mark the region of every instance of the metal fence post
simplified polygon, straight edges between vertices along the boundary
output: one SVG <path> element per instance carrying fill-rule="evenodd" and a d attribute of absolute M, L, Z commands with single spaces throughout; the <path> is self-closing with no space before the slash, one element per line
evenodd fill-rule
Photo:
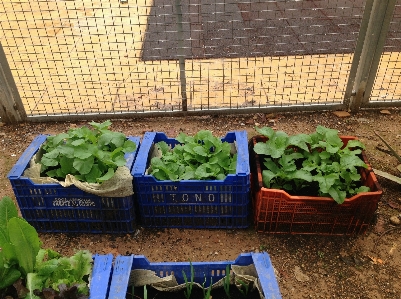
<path fill-rule="evenodd" d="M 26 111 L 25 110 L 19 94 L 13 77 L 8 63 L 1 43 L 0 44 L 0 113 L 1 121 L 5 123 L 16 123 L 24 121 L 27 119 Z"/>
<path fill-rule="evenodd" d="M 186 84 L 185 61 L 184 46 L 183 39 L 184 41 L 183 34 L 183 21 L 182 6 L 182 2 L 179 0 L 175 0 L 175 6 L 177 18 L 178 46 L 178 50 L 179 62 L 181 90 L 182 104 L 182 111 L 187 111 L 187 101 Z"/>
<path fill-rule="evenodd" d="M 366 4 L 357 45 L 354 56 L 344 100 L 344 104 L 346 104 L 351 112 L 356 112 L 368 102 L 383 49 L 396 3 L 396 0 L 368 0 Z"/>

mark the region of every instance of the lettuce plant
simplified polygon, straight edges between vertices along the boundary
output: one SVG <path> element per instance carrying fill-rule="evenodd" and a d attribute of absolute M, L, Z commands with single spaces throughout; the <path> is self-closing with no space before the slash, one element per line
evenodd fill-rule
<path fill-rule="evenodd" d="M 185 180 L 204 180 L 211 179 L 224 180 L 227 174 L 236 174 L 237 154 L 232 155 L 230 143 L 221 141 L 218 137 L 213 136 L 211 132 L 207 130 L 201 130 L 192 137 L 181 132 L 176 139 L 180 144 L 175 145 L 173 149 L 164 141 L 158 142 L 156 145 L 161 153 L 161 157 L 153 157 L 151 160 L 151 169 L 150 173 L 158 180 L 170 180 L 174 181 Z"/>
<path fill-rule="evenodd" d="M 92 256 L 89 251 L 83 250 L 77 251 L 72 257 L 65 257 L 50 249 L 41 249 L 41 242 L 34 227 L 32 226 L 22 218 L 18 217 L 18 211 L 12 199 L 6 196 L 0 200 L 0 289 L 13 285 L 20 278 L 26 279 L 26 286 L 29 290 L 25 297 L 27 299 L 36 299 L 41 298 L 34 294 L 39 293 L 44 290 L 53 289 L 49 293 L 54 293 L 59 297 L 63 297 L 72 299 L 88 295 L 89 291 L 86 280 L 92 269 Z M 73 293 L 75 297 L 71 297 Z"/>
<path fill-rule="evenodd" d="M 0 289 L 10 286 L 22 276 L 24 277 L 29 273 L 34 271 L 35 262 L 36 256 L 39 251 L 41 243 L 35 229 L 23 219 L 18 216 L 17 208 L 11 198 L 6 196 L 0 200 L 0 285 Z"/>
<path fill-rule="evenodd" d="M 349 140 L 346 146 L 338 135 L 338 130 L 318 126 L 313 134 L 301 134 L 290 136 L 281 131 L 275 131 L 269 127 L 256 128 L 256 131 L 268 138 L 266 142 L 259 142 L 254 146 L 254 150 L 257 154 L 264 155 L 264 169 L 262 173 L 263 184 L 266 188 L 283 189 L 299 195 L 300 190 L 318 190 L 317 196 L 330 196 L 339 204 L 343 203 L 346 198 L 361 192 L 366 192 L 370 190 L 368 186 L 361 186 L 361 177 L 359 171 L 361 167 L 368 168 L 360 156 L 364 147 L 363 143 L 357 140 Z"/>
<path fill-rule="evenodd" d="M 29 295 L 25 298 L 30 299 L 35 299 L 40 292 L 45 289 L 52 289 L 52 292 L 65 293 L 66 290 L 72 289 L 76 294 L 89 295 L 89 290 L 85 278 L 91 273 L 92 267 L 92 256 L 89 251 L 85 250 L 77 251 L 72 257 L 65 257 L 50 249 L 40 249 L 36 258 L 35 271 L 27 275 L 27 287 L 30 291 Z"/>
<path fill-rule="evenodd" d="M 67 174 L 73 175 L 79 180 L 90 183 L 100 183 L 109 179 L 113 176 L 117 167 L 126 165 L 125 153 L 132 152 L 136 150 L 136 144 L 128 139 L 123 133 L 110 131 L 111 122 L 109 120 L 102 123 L 90 122 L 92 128 L 84 127 L 70 129 L 67 133 L 63 133 L 53 136 L 49 136 L 42 147 L 44 153 L 40 161 L 41 165 L 41 174 L 50 177 L 63 180 Z"/>

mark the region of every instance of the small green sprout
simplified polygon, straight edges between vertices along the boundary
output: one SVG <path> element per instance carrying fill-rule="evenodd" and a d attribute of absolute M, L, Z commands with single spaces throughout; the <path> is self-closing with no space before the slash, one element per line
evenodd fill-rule
<path fill-rule="evenodd" d="M 206 280 L 206 275 L 204 275 L 205 277 L 205 279 L 202 285 L 203 289 L 202 288 L 203 292 L 203 298 L 206 299 L 210 299 L 211 297 L 211 292 L 213 281 L 212 276 L 211 278 L 211 282 L 209 287 L 205 289 L 205 285 L 207 278 Z"/>
<path fill-rule="evenodd" d="M 226 276 L 224 277 L 223 284 L 224 290 L 228 298 L 230 298 L 230 266 L 229 263 L 226 267 Z"/>
<path fill-rule="evenodd" d="M 249 289 L 249 284 L 248 284 L 245 282 L 239 279 L 237 279 L 237 281 L 240 285 L 241 283 L 241 288 L 239 290 L 244 297 L 245 299 L 248 295 Z"/>
<path fill-rule="evenodd" d="M 192 289 L 194 281 L 194 269 L 192 264 L 190 260 L 191 278 L 190 282 L 189 283 L 186 275 L 184 271 L 182 271 L 186 287 L 186 291 L 184 291 L 184 296 L 188 299 L 190 298 L 192 291 Z"/>

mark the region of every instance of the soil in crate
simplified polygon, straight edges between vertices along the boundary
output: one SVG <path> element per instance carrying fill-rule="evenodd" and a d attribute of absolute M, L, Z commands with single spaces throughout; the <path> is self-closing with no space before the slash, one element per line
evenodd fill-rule
<path fill-rule="evenodd" d="M 16 288 L 13 286 L 9 286 L 9 287 L 2 289 L 0 289 L 0 299 L 6 299 L 4 298 L 12 299 L 10 298 L 16 299 L 18 298 L 18 294 Z"/>
<path fill-rule="evenodd" d="M 249 290 L 249 291 L 246 297 L 239 291 L 237 287 L 230 285 L 230 297 L 227 296 L 223 287 L 219 287 L 212 290 L 210 298 L 215 299 L 228 299 L 226 298 L 235 299 L 261 299 L 258 289 Z M 186 290 L 182 290 L 173 292 L 163 291 L 159 291 L 152 287 L 148 286 L 147 289 L 147 298 L 152 299 L 152 298 L 163 299 L 186 299 L 184 292 Z M 132 294 L 132 289 L 130 286 L 127 291 L 126 299 L 144 299 L 143 287 L 134 287 L 134 294 Z M 204 299 L 204 295 L 202 289 L 196 286 L 194 286 L 192 290 L 190 298 L 193 299 Z"/>

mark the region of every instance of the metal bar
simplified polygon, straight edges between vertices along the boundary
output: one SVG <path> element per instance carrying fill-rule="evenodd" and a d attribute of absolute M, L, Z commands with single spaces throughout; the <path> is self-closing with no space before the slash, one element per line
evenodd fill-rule
<path fill-rule="evenodd" d="M 187 103 L 186 84 L 185 61 L 184 47 L 183 38 L 184 40 L 183 33 L 183 28 L 182 7 L 181 0 L 175 0 L 175 4 L 177 20 L 178 36 L 178 49 L 180 76 L 181 93 L 182 101 L 182 111 L 187 111 Z"/>
<path fill-rule="evenodd" d="M 2 46 L 0 41 L 0 113 L 1 121 L 5 123 L 16 123 L 25 121 L 27 116 L 21 99 L 7 60 Z"/>
<path fill-rule="evenodd" d="M 311 111 L 335 111 L 343 108 L 343 103 L 338 103 L 336 104 L 306 105 L 277 106 L 273 106 L 264 108 L 255 107 L 253 108 L 231 109 L 228 108 L 224 109 L 193 110 L 195 111 L 163 111 L 157 112 L 153 111 L 149 112 L 112 113 L 86 114 L 75 114 L 66 115 L 60 114 L 36 116 L 29 116 L 27 121 L 34 122 L 44 122 L 65 121 L 68 119 L 69 121 L 90 120 L 117 119 L 130 119 L 152 117 L 176 117 L 193 116 L 216 115 L 227 115 L 246 114 L 265 113 Z"/>
<path fill-rule="evenodd" d="M 365 6 L 361 24 L 358 36 L 356 47 L 353 55 L 353 59 L 348 77 L 347 87 L 344 96 L 344 104 L 346 108 L 349 105 L 354 92 L 354 86 L 357 72 L 363 48 L 365 41 L 370 18 L 372 11 L 373 4 L 375 0 L 367 0 Z"/>
<path fill-rule="evenodd" d="M 362 105 L 368 101 L 370 94 L 366 92 L 367 90 L 371 91 L 374 79 L 369 79 L 375 76 L 387 33 L 391 19 L 391 16 L 394 11 L 396 0 L 389 0 L 385 1 L 381 0 L 374 0 L 365 37 L 361 54 L 358 65 L 358 69 L 355 76 L 353 89 L 362 96 L 352 97 L 349 104 L 349 109 L 353 112 L 358 111 Z M 369 80 L 370 86 L 366 85 Z"/>
<path fill-rule="evenodd" d="M 369 101 L 368 103 L 364 104 L 363 108 L 374 108 L 374 109 L 390 107 L 401 107 L 401 99 L 398 101 L 375 101 L 373 102 Z"/>

